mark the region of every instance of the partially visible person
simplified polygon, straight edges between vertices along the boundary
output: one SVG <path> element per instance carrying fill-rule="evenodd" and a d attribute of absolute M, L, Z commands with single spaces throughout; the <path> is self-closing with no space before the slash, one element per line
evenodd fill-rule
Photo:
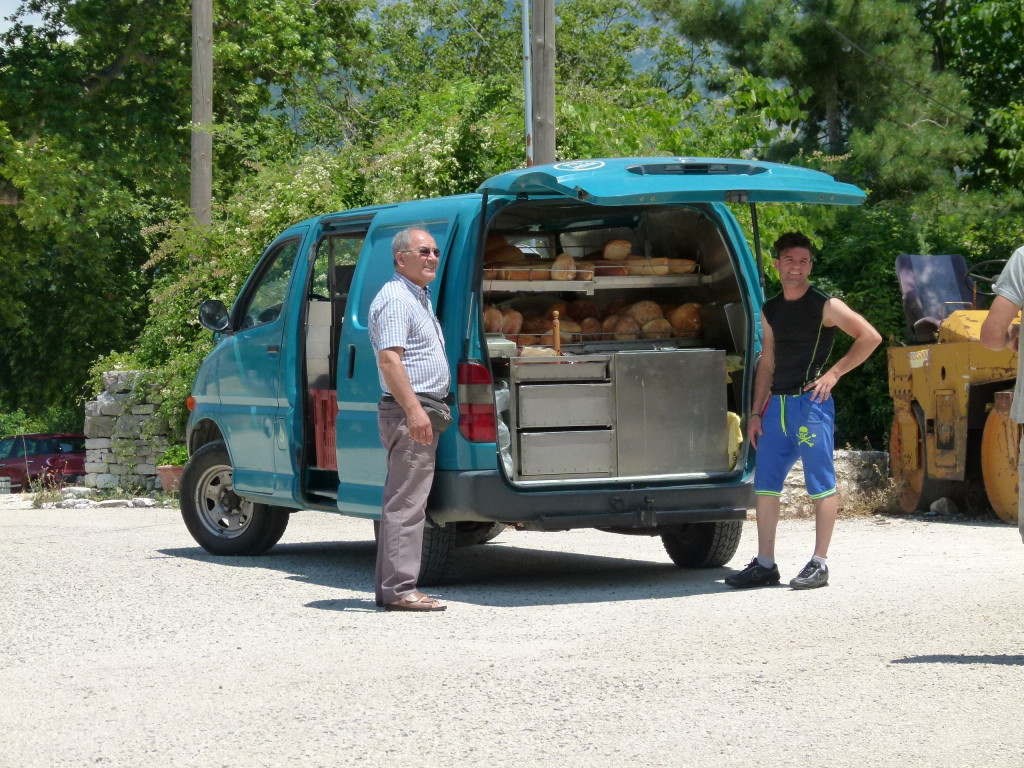
<path fill-rule="evenodd" d="M 378 405 L 378 422 L 381 442 L 387 451 L 387 478 L 385 483 L 377 549 L 375 588 L 377 605 L 389 610 L 422 611 L 444 611 L 447 606 L 416 589 L 420 567 L 427 498 L 432 484 L 439 435 L 424 406 L 451 416 L 445 401 L 451 384 L 442 331 L 432 308 L 428 286 L 436 277 L 440 254 L 433 237 L 425 230 L 413 228 L 396 233 L 391 245 L 396 274 L 385 284 L 372 302 L 369 315 L 369 334 L 377 361 L 383 395 Z"/>
<path fill-rule="evenodd" d="M 1010 347 L 1017 353 L 1019 347 L 1020 325 L 1018 315 L 1024 305 L 1024 246 L 1013 253 L 994 286 L 995 296 L 981 330 L 981 343 L 989 349 L 1000 350 Z M 1018 354 L 1018 370 L 1010 416 L 1016 423 L 1024 423 L 1024 363 Z M 1024 542 L 1024 493 L 1020 493 L 1018 504 L 1018 524 L 1021 537 Z M 1020 481 L 1019 487 L 1024 488 L 1024 435 L 1022 438 L 1018 467 Z"/>
<path fill-rule="evenodd" d="M 812 243 L 803 233 L 793 232 L 782 235 L 774 244 L 776 266 L 783 292 L 764 303 L 761 320 L 763 333 L 762 354 L 755 378 L 753 408 L 748 427 L 749 441 L 757 451 L 754 480 L 758 554 L 742 571 L 724 579 L 727 585 L 737 588 L 777 585 L 781 577 L 775 559 L 775 544 L 784 480 L 798 459 L 802 460 L 806 487 L 815 507 L 816 533 L 813 557 L 789 585 L 796 590 L 827 586 L 829 575 L 826 560 L 839 506 L 833 460 L 835 411 L 831 393 L 841 377 L 865 361 L 882 340 L 868 321 L 840 300 L 811 285 L 808 279 L 813 266 Z M 837 327 L 855 340 L 848 352 L 826 371 Z"/>

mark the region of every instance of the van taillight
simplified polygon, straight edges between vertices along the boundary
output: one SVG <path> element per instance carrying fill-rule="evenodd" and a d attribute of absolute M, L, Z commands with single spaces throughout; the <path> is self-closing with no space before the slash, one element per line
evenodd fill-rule
<path fill-rule="evenodd" d="M 476 361 L 463 361 L 458 364 L 457 371 L 458 385 L 457 389 L 459 416 L 459 430 L 468 441 L 482 443 L 496 441 L 496 418 L 491 374 L 488 366 Z"/>

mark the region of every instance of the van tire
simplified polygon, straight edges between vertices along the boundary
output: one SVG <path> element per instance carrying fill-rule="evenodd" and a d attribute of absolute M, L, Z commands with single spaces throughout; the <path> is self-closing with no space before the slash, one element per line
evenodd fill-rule
<path fill-rule="evenodd" d="M 458 534 L 454 525 L 439 526 L 431 522 L 428 518 L 424 525 L 424 530 L 420 569 L 417 581 L 417 586 L 428 586 L 443 583 L 447 570 L 452 551 L 458 546 L 457 541 Z M 380 521 L 375 519 L 373 523 L 375 541 L 379 546 Z"/>
<path fill-rule="evenodd" d="M 683 524 L 662 532 L 661 537 L 665 548 L 669 556 L 676 565 L 683 568 L 710 568 L 723 566 L 733 558 L 738 548 L 743 526 L 743 520 Z"/>
<path fill-rule="evenodd" d="M 443 582 L 446 574 L 451 554 L 455 547 L 456 541 L 456 530 L 454 525 L 437 526 L 428 519 L 424 528 L 422 556 L 418 584 L 425 586 L 435 585 Z"/>
<path fill-rule="evenodd" d="M 203 445 L 190 458 L 184 470 L 179 491 L 179 503 L 183 520 L 192 537 L 207 551 L 216 555 L 258 555 L 267 551 L 279 541 L 286 529 L 290 518 L 289 510 L 244 499 L 234 494 L 232 481 L 233 469 L 225 443 L 220 440 Z"/>
<path fill-rule="evenodd" d="M 492 540 L 506 530 L 506 524 L 502 523 L 461 522 L 455 524 L 456 531 L 455 542 L 455 548 L 461 548 L 483 544 Z"/>

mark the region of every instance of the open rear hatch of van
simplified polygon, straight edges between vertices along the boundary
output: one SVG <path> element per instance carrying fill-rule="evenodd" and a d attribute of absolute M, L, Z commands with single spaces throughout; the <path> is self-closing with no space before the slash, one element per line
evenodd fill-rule
<path fill-rule="evenodd" d="M 487 181 L 479 190 L 489 196 L 515 197 L 488 221 L 481 273 L 481 309 L 485 348 L 495 386 L 499 452 L 506 478 L 518 485 L 704 481 L 739 470 L 745 463 L 741 436 L 752 384 L 752 338 L 760 295 L 758 270 L 733 219 L 712 203 L 797 202 L 859 204 L 864 197 L 860 190 L 813 171 L 765 163 L 655 158 L 595 160 L 539 167 L 506 173 Z"/>

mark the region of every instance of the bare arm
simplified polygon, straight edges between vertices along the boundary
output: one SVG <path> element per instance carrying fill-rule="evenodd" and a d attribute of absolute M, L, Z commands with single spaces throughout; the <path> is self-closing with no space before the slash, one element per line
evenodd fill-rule
<path fill-rule="evenodd" d="M 426 445 L 432 442 L 433 436 L 430 420 L 412 389 L 407 372 L 402 361 L 403 348 L 391 347 L 380 351 L 378 358 L 378 365 L 389 391 L 406 413 L 410 435 L 415 441 Z"/>
<path fill-rule="evenodd" d="M 828 399 L 839 378 L 862 364 L 881 343 L 882 337 L 865 318 L 851 309 L 843 302 L 836 298 L 832 298 L 826 303 L 823 314 L 824 325 L 837 327 L 854 339 L 854 343 L 843 357 L 838 360 L 828 371 L 805 387 L 805 391 L 813 390 L 812 401 L 822 402 Z"/>
<path fill-rule="evenodd" d="M 758 437 L 763 433 L 763 427 L 761 414 L 770 395 L 771 382 L 773 378 L 775 365 L 774 335 L 762 312 L 761 321 L 763 335 L 761 355 L 755 378 L 751 416 L 748 422 L 748 437 L 752 445 L 756 450 Z"/>
<path fill-rule="evenodd" d="M 1020 325 L 1013 322 L 1021 309 L 1004 296 L 998 295 L 994 299 L 981 329 L 980 338 L 982 345 L 991 350 L 1001 350 L 1010 345 L 1015 352 L 1018 348 Z"/>

